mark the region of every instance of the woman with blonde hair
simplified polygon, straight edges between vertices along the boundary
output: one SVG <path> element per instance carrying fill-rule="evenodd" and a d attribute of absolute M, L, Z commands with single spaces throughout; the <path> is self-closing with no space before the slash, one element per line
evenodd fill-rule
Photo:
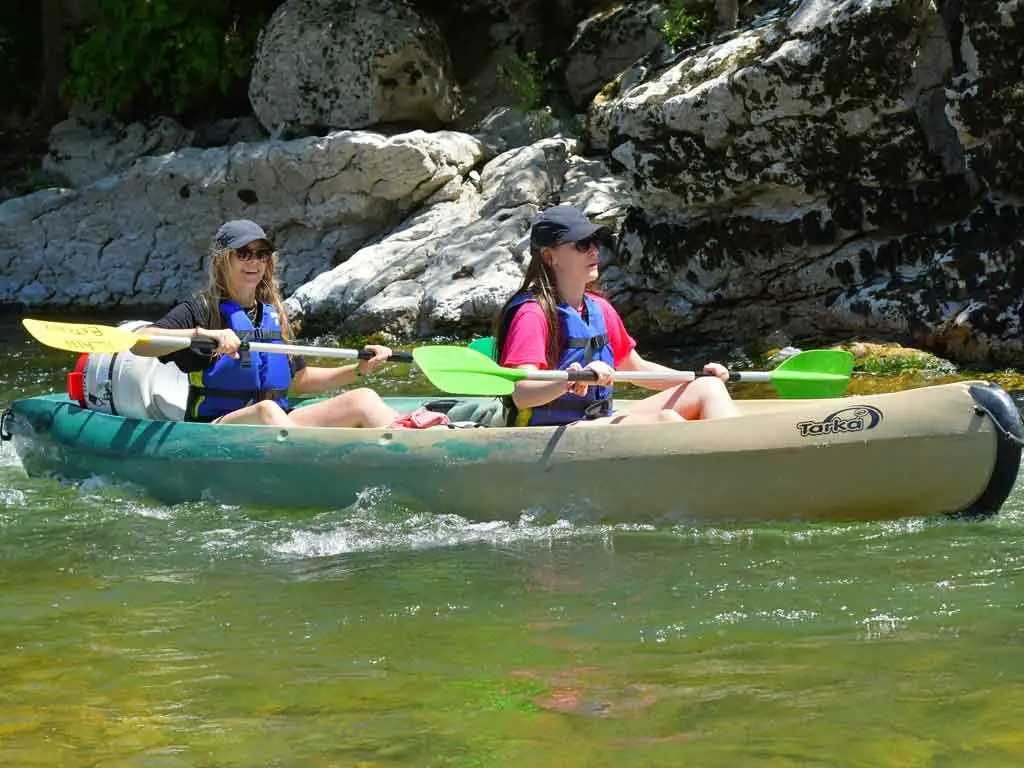
<path fill-rule="evenodd" d="M 291 341 L 292 334 L 276 278 L 277 255 L 265 231 L 251 220 L 235 220 L 224 223 L 216 234 L 211 254 L 207 287 L 195 297 L 179 304 L 149 328 L 160 328 L 160 335 L 211 339 L 218 344 L 212 354 L 202 353 L 190 348 L 158 357 L 162 362 L 172 362 L 189 376 L 190 386 L 185 420 L 226 424 L 262 424 L 286 426 L 381 427 L 403 423 L 399 413 L 386 404 L 377 393 L 366 387 L 359 387 L 314 404 L 291 410 L 288 401 L 288 389 L 304 394 L 314 394 L 358 383 L 363 376 L 376 370 L 392 353 L 386 346 L 367 345 L 373 356 L 355 364 L 332 368 L 308 366 L 302 357 L 240 350 L 242 339 L 281 343 Z"/>

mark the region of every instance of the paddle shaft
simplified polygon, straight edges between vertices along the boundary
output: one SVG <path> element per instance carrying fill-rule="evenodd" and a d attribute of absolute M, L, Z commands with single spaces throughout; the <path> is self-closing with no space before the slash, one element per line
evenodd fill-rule
<path fill-rule="evenodd" d="M 705 372 L 683 371 L 614 371 L 614 381 L 638 382 L 643 381 L 669 381 L 688 382 L 700 377 L 714 376 L 715 374 Z M 597 372 L 590 370 L 567 371 L 561 370 L 541 370 L 529 371 L 524 370 L 522 380 L 585 382 L 595 382 L 599 379 Z M 772 381 L 771 372 L 747 371 L 749 372 L 730 372 L 729 377 L 730 382 L 768 383 Z"/>
<path fill-rule="evenodd" d="M 356 359 L 365 360 L 373 357 L 373 353 L 367 350 L 342 349 L 267 342 L 243 341 L 239 350 L 247 349 L 258 352 L 340 359 Z M 166 336 L 153 336 L 139 334 L 139 343 L 172 350 L 189 348 L 208 354 L 212 353 L 217 347 L 217 342 L 213 339 L 202 337 L 191 338 Z M 412 363 L 413 359 L 410 353 L 398 352 L 392 354 L 386 359 L 391 362 Z"/>

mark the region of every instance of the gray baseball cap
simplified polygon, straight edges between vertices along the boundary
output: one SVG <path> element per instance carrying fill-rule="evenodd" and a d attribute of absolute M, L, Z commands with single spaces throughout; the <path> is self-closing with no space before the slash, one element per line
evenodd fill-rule
<path fill-rule="evenodd" d="M 237 250 L 257 240 L 264 240 L 269 242 L 269 238 L 263 229 L 252 220 L 231 220 L 221 225 L 215 237 L 215 241 L 218 247 Z"/>
<path fill-rule="evenodd" d="M 537 216 L 531 228 L 531 241 L 535 246 L 548 247 L 584 240 L 598 233 L 610 235 L 611 231 L 607 227 L 593 223 L 577 208 L 571 205 L 563 204 L 546 209 Z"/>

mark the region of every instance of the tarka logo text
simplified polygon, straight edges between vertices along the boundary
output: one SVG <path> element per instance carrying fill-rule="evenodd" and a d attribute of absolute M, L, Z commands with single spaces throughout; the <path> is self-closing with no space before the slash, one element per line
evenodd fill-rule
<path fill-rule="evenodd" d="M 883 418 L 883 413 L 878 409 L 872 406 L 851 406 L 830 414 L 820 421 L 808 421 L 800 422 L 796 426 L 801 435 L 814 437 L 819 436 L 858 432 L 869 430 L 877 426 Z"/>

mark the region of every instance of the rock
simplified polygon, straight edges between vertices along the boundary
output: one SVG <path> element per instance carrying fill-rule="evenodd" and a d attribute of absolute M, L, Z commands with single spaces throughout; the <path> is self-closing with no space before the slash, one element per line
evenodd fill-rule
<path fill-rule="evenodd" d="M 790 358 L 804 351 L 799 348 L 787 345 L 769 355 L 766 361 L 766 365 L 770 368 L 773 368 Z"/>
<path fill-rule="evenodd" d="M 144 159 L 78 189 L 42 192 L 0 204 L 0 303 L 99 308 L 169 302 L 199 285 L 208 236 L 224 217 L 251 216 L 273 230 L 281 247 L 289 304 L 310 330 L 413 335 L 488 333 L 492 314 L 522 279 L 525 234 L 536 211 L 553 203 L 572 202 L 619 232 L 617 249 L 602 254 L 602 285 L 643 345 L 660 342 L 688 351 L 721 347 L 732 360 L 738 344 L 814 347 L 852 338 L 889 338 L 961 362 L 1024 366 L 1024 188 L 1020 85 L 1024 0 L 980 3 L 922 0 L 753 0 L 743 4 L 743 27 L 681 52 L 657 47 L 594 97 L 581 140 L 540 113 L 496 112 L 478 137 L 454 133 L 386 135 L 345 131 L 299 141 L 258 141 L 222 149 L 184 149 Z M 447 30 L 464 6 L 485 22 L 487 45 L 536 51 L 543 62 L 556 41 L 562 54 L 572 25 L 598 9 L 587 0 L 463 0 L 456 8 L 437 0 L 416 0 L 444 17 Z M 472 52 L 483 63 L 499 56 L 478 42 Z M 279 125 L 285 133 L 318 128 L 301 122 Z M 510 14 L 502 30 L 490 9 Z M 378 0 L 374 20 L 391 12 Z M 544 46 L 524 46 L 530 34 Z"/>
<path fill-rule="evenodd" d="M 737 24 L 739 11 L 739 5 L 738 0 L 715 0 L 715 18 L 717 27 L 724 30 L 731 30 L 735 28 Z"/>
<path fill-rule="evenodd" d="M 503 210 L 517 208 L 525 204 L 537 206 L 557 197 L 569 167 L 569 158 L 577 144 L 570 140 L 555 138 L 541 141 L 531 146 L 511 150 L 495 158 L 485 166 L 481 174 L 481 191 L 484 199 L 481 205 L 481 216 L 488 217 Z"/>
<path fill-rule="evenodd" d="M 21 302 L 40 307 L 98 307 L 168 305 L 191 293 L 204 282 L 204 256 L 217 226 L 228 218 L 253 218 L 273 234 L 281 251 L 284 288 L 293 288 L 342 261 L 454 179 L 468 173 L 482 155 L 480 143 L 465 134 L 415 132 L 391 137 L 365 132 L 336 132 L 324 137 L 237 145 L 229 149 L 185 149 L 160 157 L 144 157 L 122 172 L 76 190 L 42 192 L 0 203 L 0 302 Z"/>
<path fill-rule="evenodd" d="M 512 0 L 482 0 L 486 2 L 496 2 L 504 13 L 511 21 L 517 33 L 521 50 L 535 52 L 539 61 L 546 62 L 564 55 L 567 41 L 572 39 L 574 29 L 583 20 L 600 11 L 608 5 L 608 0 Z"/>
<path fill-rule="evenodd" d="M 343 334 L 361 334 L 381 329 L 407 336 L 435 335 L 472 324 L 484 328 L 494 310 L 521 279 L 521 271 L 511 257 L 509 246 L 528 226 L 533 210 L 525 207 L 519 213 L 492 220 L 479 220 L 479 195 L 469 186 L 459 200 L 443 203 L 417 213 L 376 244 L 364 248 L 345 263 L 305 284 L 287 302 L 288 311 L 303 319 L 304 328 L 328 328 Z"/>
<path fill-rule="evenodd" d="M 525 256 L 516 244 L 528 233 L 533 217 L 553 199 L 576 204 L 602 222 L 614 227 L 625 213 L 624 190 L 600 161 L 583 159 L 573 154 L 577 143 L 566 139 L 550 139 L 502 154 L 483 167 L 479 192 L 471 183 L 462 185 L 459 197 L 419 211 L 386 236 L 300 288 L 287 300 L 289 315 L 302 319 L 304 332 L 330 331 L 345 334 L 361 334 L 377 330 L 420 337 L 473 331 L 488 334 L 495 313 L 522 281 Z"/>
<path fill-rule="evenodd" d="M 520 98 L 506 73 L 520 61 L 516 46 L 516 32 L 507 20 L 475 27 L 465 28 L 463 14 L 452 14 L 446 17 L 447 23 L 443 31 L 452 56 L 454 70 L 458 80 L 460 93 L 460 111 L 452 128 L 473 132 L 484 117 L 496 110 L 513 104 L 521 109 Z"/>
<path fill-rule="evenodd" d="M 884 373 L 904 372 L 910 370 L 923 370 L 938 371 L 950 373 L 955 372 L 956 368 L 951 362 L 923 350 L 905 347 L 899 344 L 892 343 L 855 342 L 842 346 L 854 355 L 856 367 L 860 370 Z"/>
<path fill-rule="evenodd" d="M 238 118 L 223 118 L 201 126 L 197 128 L 191 146 L 205 148 L 223 146 L 230 146 L 237 143 L 262 141 L 267 137 L 265 132 L 254 116 L 249 115 Z"/>
<path fill-rule="evenodd" d="M 189 145 L 194 135 L 170 117 L 156 117 L 146 121 L 125 125 L 106 115 L 75 108 L 67 119 L 59 123 L 51 130 L 48 151 L 41 162 L 45 171 L 62 175 L 72 187 L 80 187 L 120 171 L 142 156 L 164 154 Z"/>
<path fill-rule="evenodd" d="M 661 30 L 666 18 L 664 5 L 654 2 L 625 4 L 588 18 L 579 25 L 575 36 L 566 53 L 565 79 L 571 100 L 578 107 L 584 106 L 603 88 L 629 66 L 664 44 L 664 36 Z"/>
<path fill-rule="evenodd" d="M 271 135 L 341 128 L 356 129 L 383 123 L 405 122 L 431 129 L 450 123 L 457 113 L 457 93 L 446 46 L 435 23 L 420 16 L 401 0 L 288 0 L 276 11 L 260 37 L 249 87 L 250 102 L 258 119 Z"/>
<path fill-rule="evenodd" d="M 959 32 L 959 36 L 951 41 L 962 65 L 957 76 L 945 91 L 948 101 L 946 111 L 961 143 L 966 148 L 968 166 L 991 185 L 1017 195 L 1024 195 L 1024 177 L 1020 172 L 1024 158 L 1024 142 L 1020 129 L 1024 116 L 1024 87 L 1021 76 L 1023 54 L 1019 42 L 1024 34 L 1024 2 L 1017 0 L 999 3 L 963 3 L 946 0 L 947 13 L 956 13 L 956 17 L 947 21 L 947 32 Z"/>
<path fill-rule="evenodd" d="M 962 361 L 1023 362 L 1018 291 L 1024 206 L 1019 200 L 1020 168 L 1019 112 L 1001 95 L 1019 78 L 1024 52 L 1008 43 L 1022 23 L 1020 2 L 967 14 L 964 35 L 977 44 L 978 71 L 1000 73 L 987 84 L 989 97 L 967 109 L 982 85 L 965 86 L 959 96 L 961 129 L 979 142 L 965 148 L 944 109 L 953 66 L 941 17 L 926 0 L 842 1 L 804 0 L 787 12 L 659 69 L 653 66 L 642 81 L 591 108 L 593 141 L 606 144 L 634 194 L 635 204 L 626 218 L 621 247 L 604 272 L 605 284 L 631 328 L 643 329 L 649 340 L 759 340 L 781 327 L 796 340 L 821 341 L 864 334 L 901 338 Z"/>
<path fill-rule="evenodd" d="M 527 146 L 543 139 L 561 135 L 572 137 L 578 133 L 578 127 L 570 125 L 554 117 L 549 110 L 523 111 L 515 108 L 501 107 L 488 114 L 479 124 L 478 132 L 488 138 L 498 139 L 508 149 Z"/>

